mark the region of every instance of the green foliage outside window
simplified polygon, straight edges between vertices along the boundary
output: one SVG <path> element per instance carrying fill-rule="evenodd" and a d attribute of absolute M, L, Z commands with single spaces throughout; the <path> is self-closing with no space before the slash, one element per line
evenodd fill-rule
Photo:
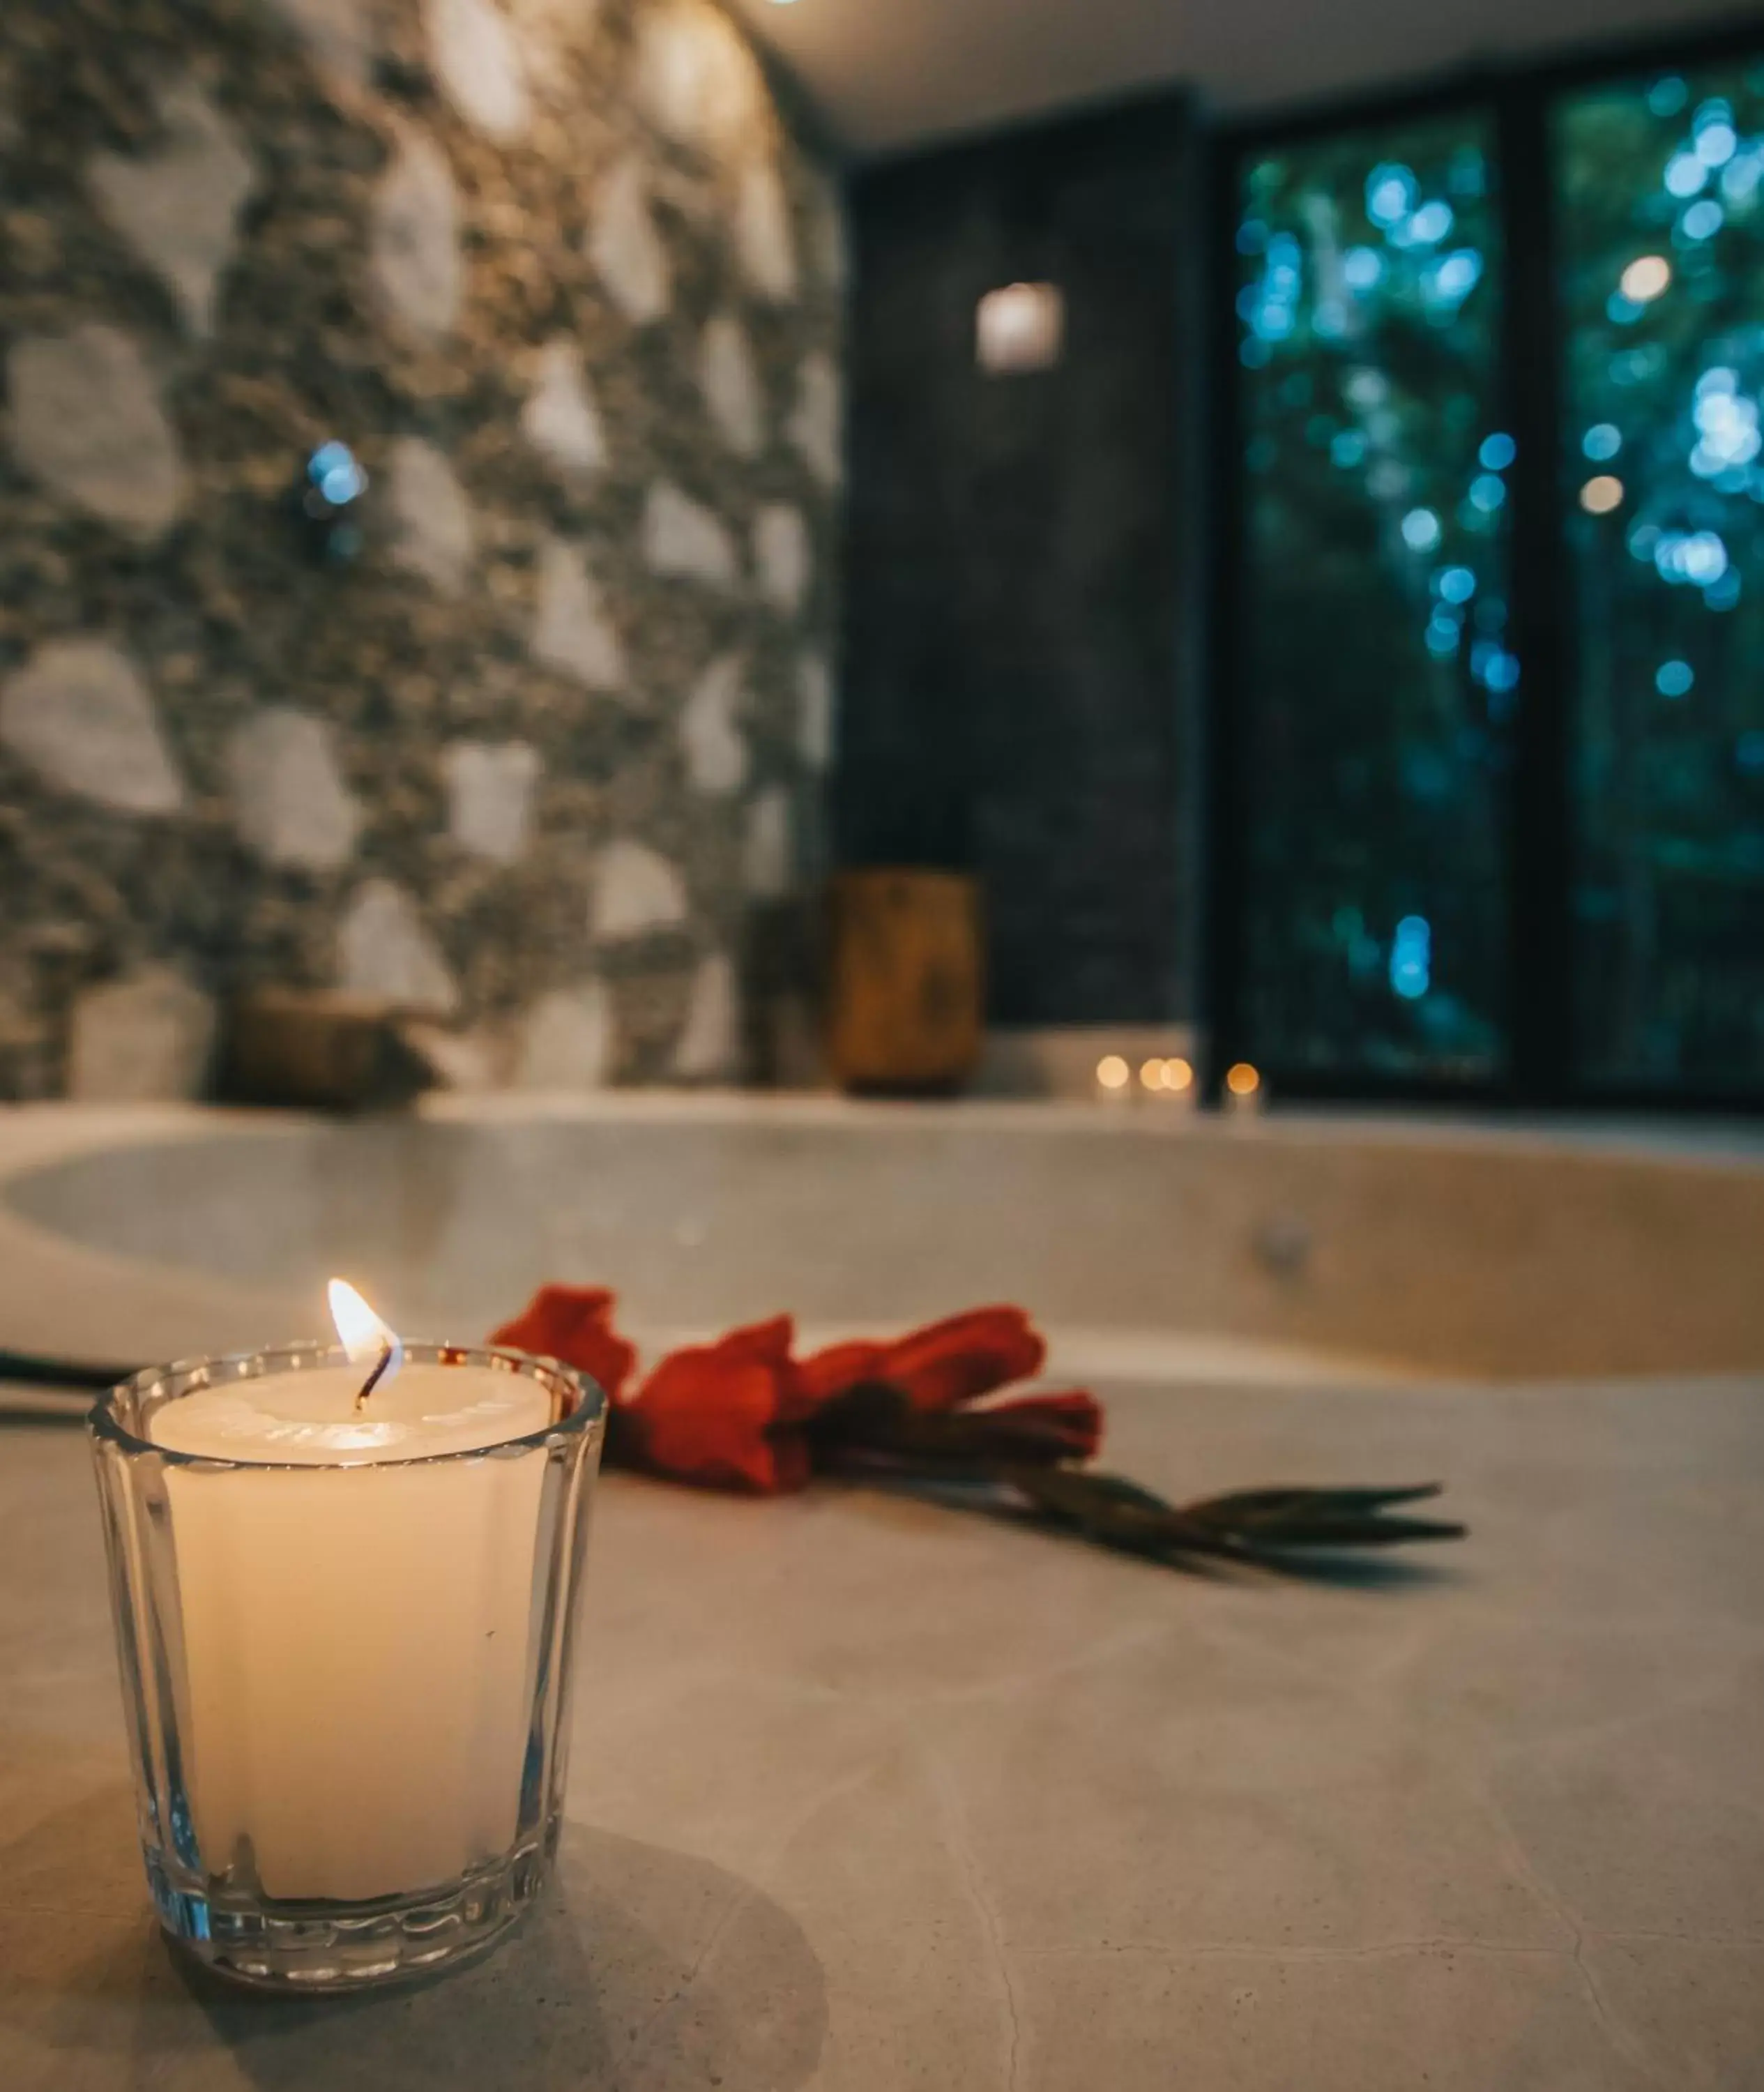
<path fill-rule="evenodd" d="M 1499 1071 L 1506 940 L 1502 775 L 1519 667 L 1507 646 L 1507 474 L 1515 454 L 1494 404 L 1501 261 L 1489 122 L 1473 114 L 1299 143 L 1246 166 L 1239 231 L 1247 527 L 1244 658 L 1249 801 L 1245 1018 L 1256 1051 L 1281 1067 L 1475 1078 Z"/>
<path fill-rule="evenodd" d="M 1565 359 L 1562 490 L 1574 580 L 1574 772 L 1578 1031 L 1582 1070 L 1596 1083 L 1738 1090 L 1764 1077 L 1764 66 L 1732 66 L 1608 84 L 1565 98 L 1554 123 Z"/>
<path fill-rule="evenodd" d="M 1564 89 L 1549 114 L 1556 308 L 1518 313 L 1519 339 L 1502 342 L 1507 275 L 1493 110 L 1476 106 L 1295 140 L 1240 163 L 1237 231 L 1244 513 L 1240 731 L 1247 780 L 1239 1044 L 1276 1070 L 1323 1076 L 1394 1076 L 1498 1084 L 1509 1065 L 1515 904 L 1553 909 L 1563 897 L 1513 893 L 1512 771 L 1518 707 L 1560 700 L 1570 764 L 1563 836 L 1572 943 L 1573 1078 L 1588 1091 L 1756 1091 L 1764 1084 L 1764 60 Z M 1559 605 L 1570 687 L 1534 689 L 1511 642 L 1512 594 L 1541 581 L 1510 571 L 1515 467 L 1551 471 L 1568 587 Z M 1559 376 L 1561 455 L 1520 461 L 1501 417 L 1502 354 L 1547 357 Z M 1506 218 L 1526 236 L 1525 197 L 1511 196 Z"/>

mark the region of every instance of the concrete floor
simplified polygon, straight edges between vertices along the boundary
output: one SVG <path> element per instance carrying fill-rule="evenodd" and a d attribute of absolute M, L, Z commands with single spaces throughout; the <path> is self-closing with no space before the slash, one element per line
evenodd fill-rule
<path fill-rule="evenodd" d="M 1175 1492 L 1278 1480 L 1444 1478 L 1472 1541 L 1381 1573 L 1304 1583 L 1178 1575 L 1003 1524 L 880 1496 L 827 1493 L 776 1506 L 720 1502 L 616 1477 L 602 1490 L 564 1861 L 548 1905 L 485 1965 L 421 1991 L 342 2003 L 266 2003 L 197 1987 L 157 1942 L 136 1860 L 93 1496 L 79 1432 L 39 1422 L 0 1430 L 0 2085 L 7 2092 L 386 2092 L 584 2087 L 1164 2092 L 1174 2086 L 1340 2092 L 1633 2092 L 1764 2085 L 1764 1383 L 1739 1380 L 1619 1388 L 1109 1388 L 1113 1463 Z"/>

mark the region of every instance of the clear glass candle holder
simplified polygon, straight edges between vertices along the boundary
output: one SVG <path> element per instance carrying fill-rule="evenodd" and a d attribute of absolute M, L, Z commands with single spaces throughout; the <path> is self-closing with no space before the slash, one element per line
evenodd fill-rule
<path fill-rule="evenodd" d="M 172 1450 L 155 1435 L 179 1436 L 168 1408 L 205 1390 L 231 1390 L 268 1404 L 313 1399 L 348 1362 L 342 1350 L 314 1343 L 143 1372 L 103 1398 L 91 1415 L 145 1865 L 161 1924 L 173 1939 L 221 1974 L 262 1989 L 323 1991 L 362 1988 L 443 1968 L 486 1948 L 541 1891 L 556 1848 L 567 1759 L 570 1684 L 591 1498 L 605 1433 L 604 1395 L 561 1364 L 510 1351 L 409 1343 L 404 1358 L 422 1389 L 500 1391 L 541 1426 L 504 1441 L 404 1458 L 366 1451 L 283 1459 L 274 1441 L 243 1459 Z"/>

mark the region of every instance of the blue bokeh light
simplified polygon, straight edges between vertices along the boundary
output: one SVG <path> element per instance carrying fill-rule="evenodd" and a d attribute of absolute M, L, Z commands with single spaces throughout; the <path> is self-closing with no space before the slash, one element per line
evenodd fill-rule
<path fill-rule="evenodd" d="M 1503 471 L 1511 465 L 1517 456 L 1517 446 L 1513 438 L 1507 433 L 1498 431 L 1489 434 L 1483 441 L 1478 451 L 1478 460 L 1485 470 L 1491 472 Z"/>
<path fill-rule="evenodd" d="M 1694 149 L 1698 158 L 1710 168 L 1719 168 L 1731 160 L 1737 149 L 1738 139 L 1732 122 L 1717 115 L 1696 128 Z"/>
<path fill-rule="evenodd" d="M 1403 918 L 1397 925 L 1389 962 L 1389 980 L 1393 991 L 1403 1000 L 1417 1001 L 1427 995 L 1430 986 L 1432 931 L 1428 919 L 1417 914 Z"/>
<path fill-rule="evenodd" d="M 1694 151 L 1676 153 L 1668 162 L 1663 175 L 1663 185 L 1671 196 L 1684 200 L 1697 196 L 1708 182 L 1710 170 Z"/>
<path fill-rule="evenodd" d="M 1366 213 L 1370 222 L 1387 231 L 1406 221 L 1414 207 L 1419 187 L 1412 171 L 1400 163 L 1384 162 L 1374 166 L 1367 177 L 1365 188 Z"/>
<path fill-rule="evenodd" d="M 1481 254 L 1472 249 L 1457 249 L 1441 257 L 1422 274 L 1420 287 L 1425 301 L 1455 305 L 1461 304 L 1480 281 L 1483 267 Z"/>
<path fill-rule="evenodd" d="M 333 439 L 319 446 L 308 460 L 307 477 L 325 501 L 335 507 L 343 507 L 365 491 L 369 478 L 347 445 Z"/>
<path fill-rule="evenodd" d="M 1409 221 L 1407 231 L 1410 240 L 1416 244 L 1436 245 L 1449 234 L 1454 222 L 1454 214 L 1450 205 L 1442 201 L 1435 199 L 1425 204 L 1414 212 Z"/>
<path fill-rule="evenodd" d="M 1688 694 L 1693 686 L 1695 680 L 1694 672 L 1688 663 L 1680 659 L 1673 659 L 1662 663 L 1654 676 L 1655 686 L 1659 694 L 1671 699 L 1679 699 Z"/>
<path fill-rule="evenodd" d="M 1348 287 L 1356 292 L 1364 292 L 1376 287 L 1385 273 L 1383 260 L 1376 249 L 1364 245 L 1348 249 L 1342 259 L 1342 278 Z"/>

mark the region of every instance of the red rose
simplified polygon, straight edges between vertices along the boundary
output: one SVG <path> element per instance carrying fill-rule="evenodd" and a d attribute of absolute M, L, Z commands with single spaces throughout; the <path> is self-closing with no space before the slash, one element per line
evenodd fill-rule
<path fill-rule="evenodd" d="M 1020 1308 L 1000 1306 L 975 1309 L 920 1329 L 891 1343 L 850 1342 L 826 1349 L 802 1363 L 804 1391 L 817 1404 L 865 1381 L 880 1381 L 905 1394 L 915 1410 L 933 1413 L 959 1407 L 1038 1372 L 1045 1358 L 1045 1345 Z"/>
<path fill-rule="evenodd" d="M 491 1344 L 555 1359 L 592 1377 L 612 1402 L 616 1402 L 637 1359 L 634 1348 L 617 1334 L 611 1322 L 616 1297 L 606 1290 L 548 1285 L 540 1289 L 520 1316 L 493 1333 Z"/>
<path fill-rule="evenodd" d="M 732 1333 L 714 1345 L 678 1350 L 659 1362 L 633 1400 L 620 1407 L 621 1452 L 629 1463 L 679 1480 L 770 1494 L 801 1489 L 811 1478 L 811 1454 L 801 1425 L 808 1411 L 798 1369 L 790 1357 L 794 1323 L 787 1316 Z"/>
<path fill-rule="evenodd" d="M 818 1455 L 832 1466 L 864 1450 L 867 1429 L 879 1454 L 898 1454 L 908 1441 L 919 1453 L 1050 1464 L 1092 1458 L 1100 1439 L 1101 1411 L 1087 1394 L 1026 1396 L 976 1408 L 969 1406 L 1040 1369 L 1045 1347 L 1022 1310 L 1001 1305 L 956 1316 L 890 1342 L 857 1342 L 832 1346 L 798 1364 L 791 1355 L 794 1325 L 788 1316 L 737 1330 L 712 1345 L 687 1347 L 662 1359 L 633 1396 L 625 1394 L 636 1352 L 613 1327 L 614 1295 L 605 1290 L 545 1286 L 520 1317 L 496 1331 L 493 1342 L 557 1358 L 594 1378 L 611 1399 L 606 1450 L 609 1463 L 704 1485 L 767 1493 L 793 1492 L 807 1485 Z M 860 1387 L 892 1388 L 919 1421 L 903 1435 L 901 1424 L 836 1427 L 818 1443 L 811 1426 L 818 1411 Z"/>

